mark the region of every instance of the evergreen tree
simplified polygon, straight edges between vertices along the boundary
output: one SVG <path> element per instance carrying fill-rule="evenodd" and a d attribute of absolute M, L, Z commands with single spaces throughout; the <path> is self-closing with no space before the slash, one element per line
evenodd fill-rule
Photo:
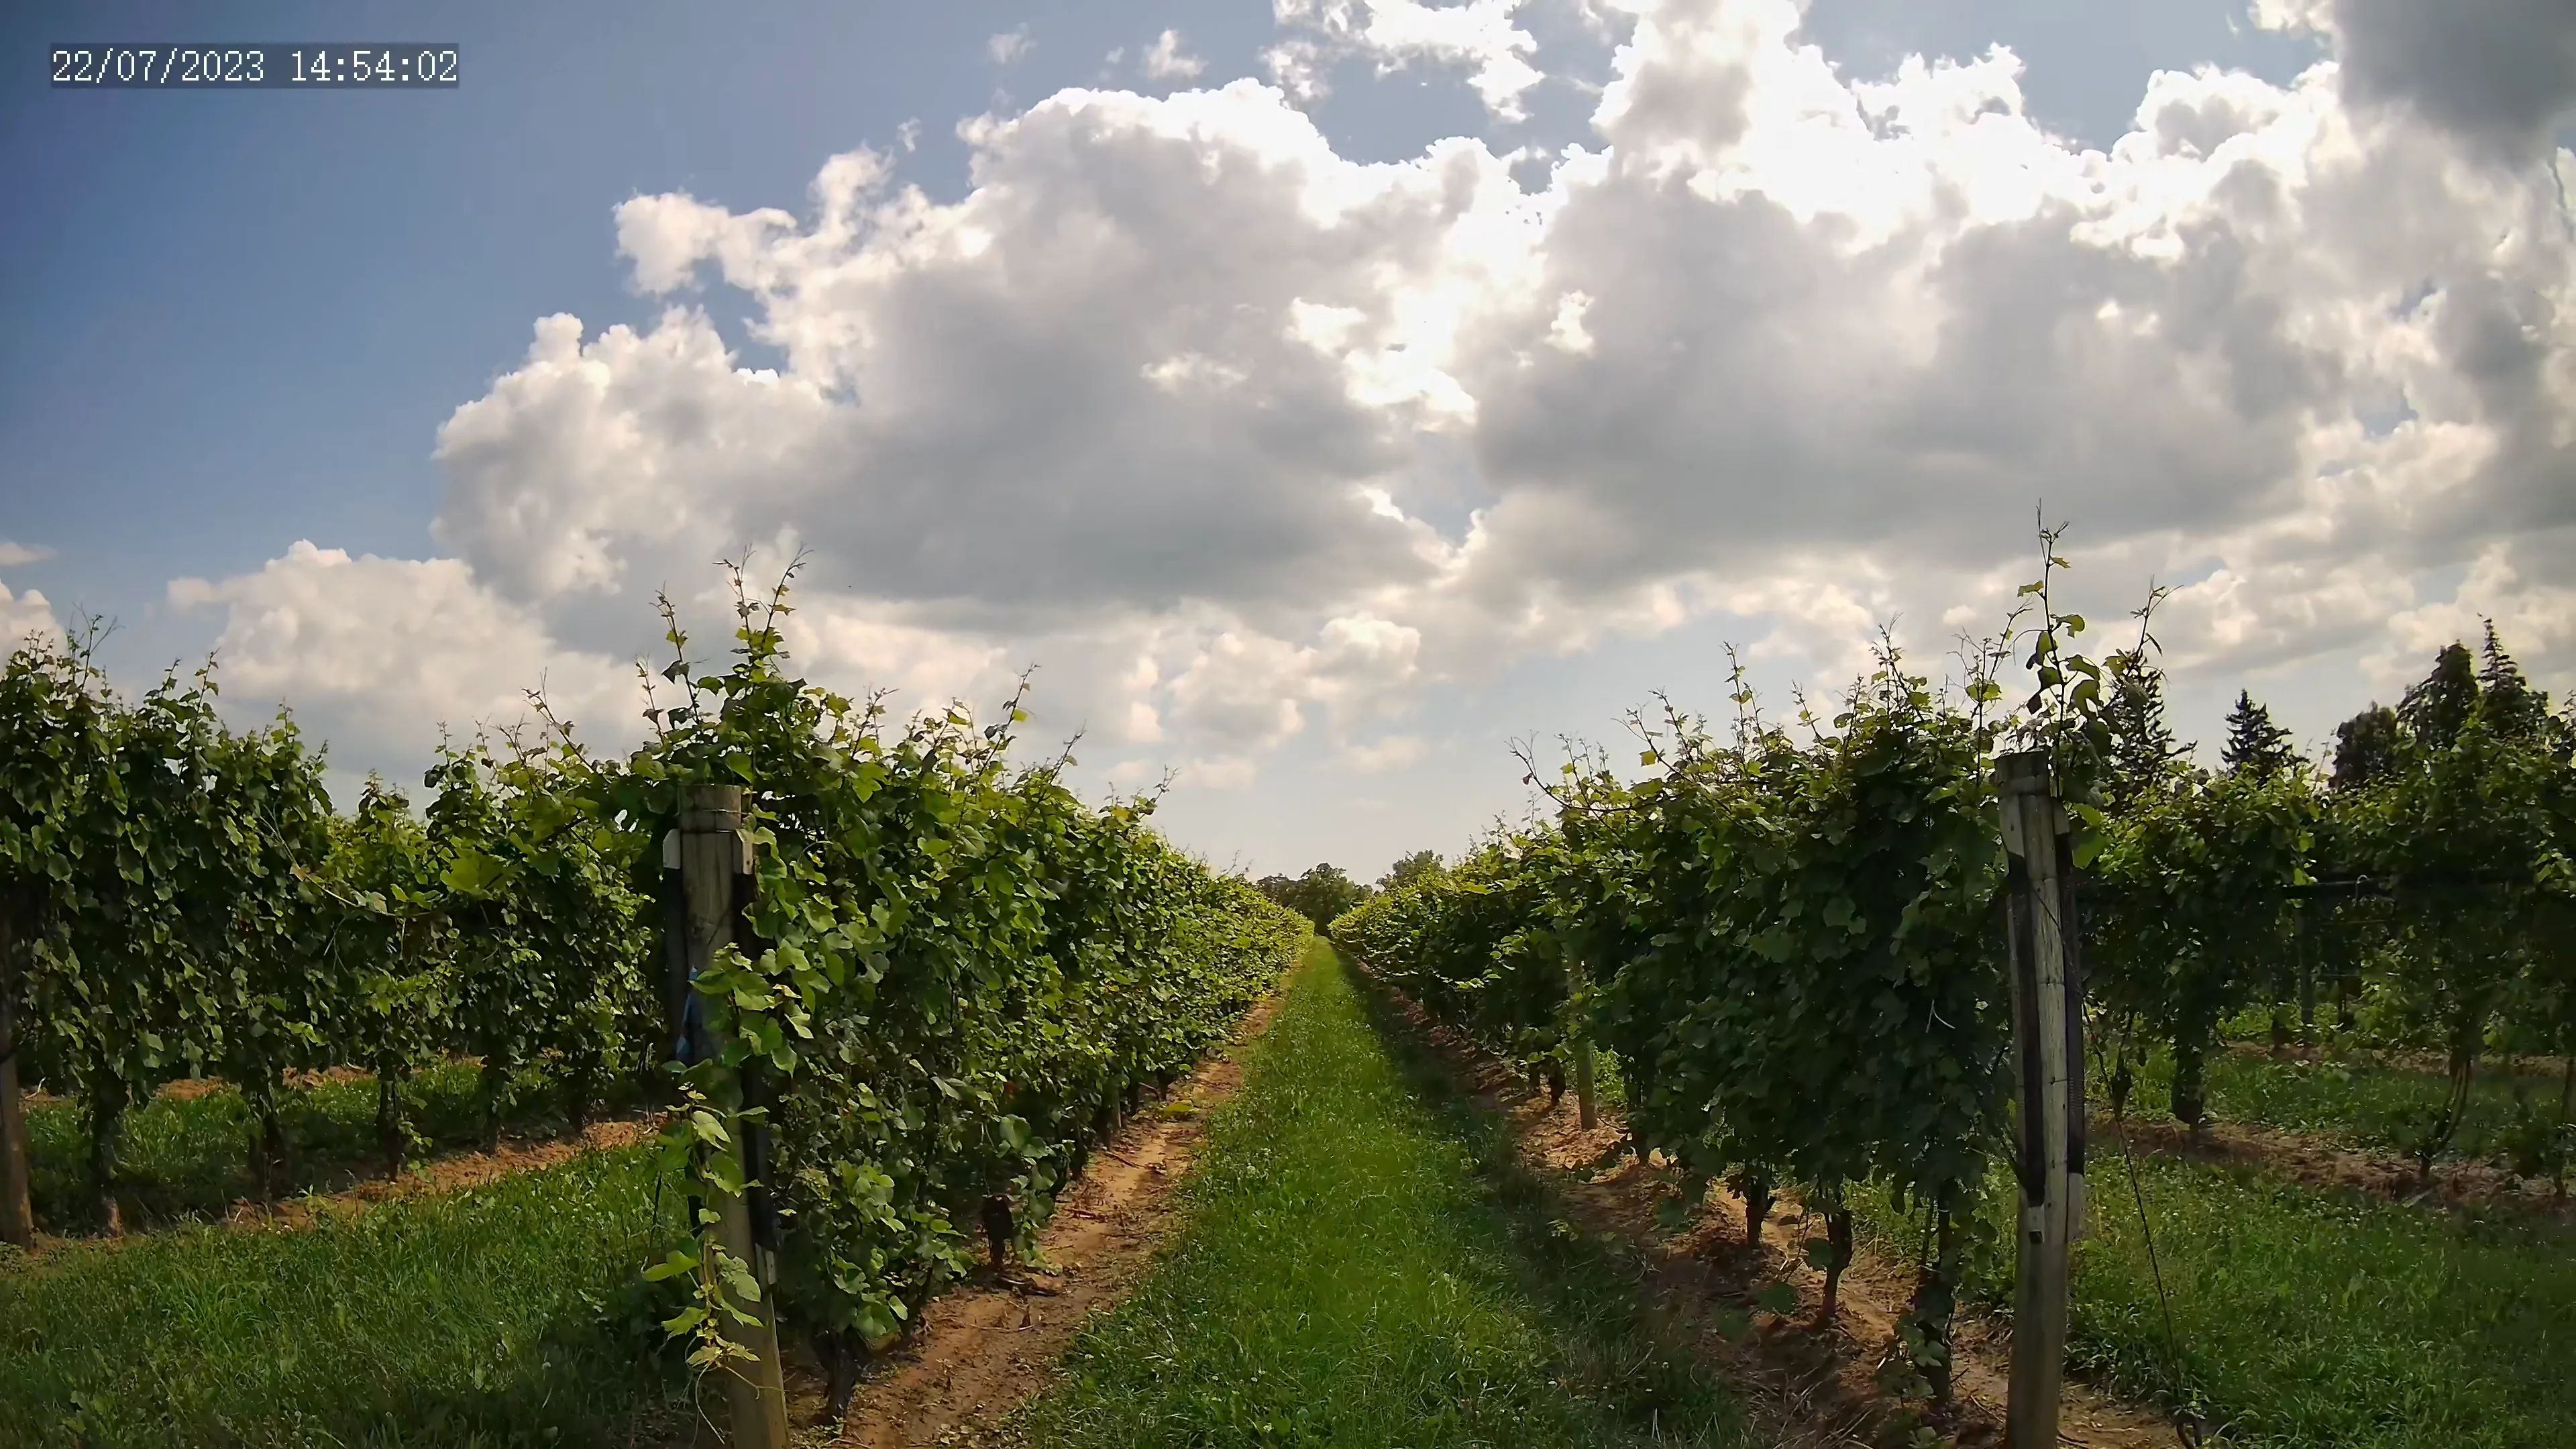
<path fill-rule="evenodd" d="M 2226 769 L 2263 782 L 2294 768 L 2304 761 L 2291 744 L 2291 732 L 2273 722 L 2267 708 L 2251 699 L 2250 692 L 2242 691 L 2228 719 L 2228 737 L 2222 751 L 2222 762 Z"/>
<path fill-rule="evenodd" d="M 2455 641 L 2438 654 L 2432 671 L 2422 682 L 2410 688 L 2398 707 L 2398 715 L 2409 736 L 2409 743 L 2418 750 L 2444 750 L 2450 748 L 2478 705 L 2480 690 L 2475 662 L 2465 646 Z"/>
<path fill-rule="evenodd" d="M 2123 652 L 2110 657 L 2105 715 L 2113 734 L 2107 793 L 2114 808 L 2125 807 L 2151 793 L 2174 774 L 2175 762 L 2189 747 L 2178 742 L 2166 720 L 2161 671 L 2137 652 Z"/>
<path fill-rule="evenodd" d="M 2529 740 L 2544 737 L 2551 723 L 2547 693 L 2533 689 L 2515 661 L 2502 647 L 2492 620 L 2486 622 L 2479 673 L 2480 711 L 2496 733 L 2508 739 Z"/>
<path fill-rule="evenodd" d="M 2339 792 L 2358 789 L 2395 772 L 2403 748 L 2398 713 L 2377 703 L 2338 726 L 2330 784 Z"/>

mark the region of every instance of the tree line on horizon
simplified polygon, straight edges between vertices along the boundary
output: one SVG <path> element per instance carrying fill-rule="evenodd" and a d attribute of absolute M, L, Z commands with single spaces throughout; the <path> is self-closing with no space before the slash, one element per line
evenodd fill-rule
<path fill-rule="evenodd" d="M 1347 872 L 1328 862 L 1319 862 L 1297 877 L 1275 872 L 1254 882 L 1257 889 L 1272 902 L 1306 916 L 1320 931 L 1335 918 L 1382 893 L 1406 887 L 1443 870 L 1443 861 L 1437 852 L 1426 849 L 1401 855 L 1373 885 L 1352 879 Z"/>

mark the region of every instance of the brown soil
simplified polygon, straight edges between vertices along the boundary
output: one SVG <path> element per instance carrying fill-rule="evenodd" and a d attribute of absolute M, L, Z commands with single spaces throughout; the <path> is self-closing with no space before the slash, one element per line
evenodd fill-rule
<path fill-rule="evenodd" d="M 2438 1051 L 2357 1046 L 2348 1043 L 2301 1047 L 2293 1042 L 2276 1058 L 2267 1042 L 2235 1040 L 2224 1043 L 2227 1050 L 2236 1056 L 2289 1061 L 2345 1061 L 2354 1065 L 2443 1077 L 2450 1071 L 2447 1055 Z M 2517 1078 L 2555 1086 L 2564 1070 L 2564 1057 L 2533 1055 L 2513 1058 L 2483 1057 L 2477 1066 L 2481 1082 L 2494 1078 Z"/>
<path fill-rule="evenodd" d="M 1642 1288 L 1706 1361 L 1753 1391 L 1756 1409 L 1784 1447 L 1898 1444 L 1907 1427 L 1906 1408 L 1874 1379 L 1915 1283 L 1912 1270 L 1860 1250 L 1843 1277 L 1836 1320 L 1820 1329 L 1822 1275 L 1804 1262 L 1803 1243 L 1823 1226 L 1784 1192 L 1757 1247 L 1746 1244 L 1742 1202 L 1722 1186 L 1711 1190 L 1700 1213 L 1678 1233 L 1666 1233 L 1656 1221 L 1656 1207 L 1678 1193 L 1677 1176 L 1659 1155 L 1650 1164 L 1626 1154 L 1604 1169 L 1626 1135 L 1622 1114 L 1605 1103 L 1588 1133 L 1579 1127 L 1578 1104 L 1571 1093 L 1555 1108 L 1521 1076 L 1380 983 L 1390 1006 L 1430 1045 L 1459 1085 L 1512 1124 L 1525 1163 L 1553 1191 L 1574 1226 L 1624 1246 L 1642 1265 Z M 2008 1376 L 2008 1330 L 1964 1313 L 1954 1331 L 1954 1405 L 1931 1421 L 1962 1449 L 2000 1445 Z M 2065 1384 L 2060 1443 L 2100 1449 L 2161 1449 L 2177 1440 L 2164 1419 L 2070 1380 Z M 1772 1282 L 1796 1286 L 1801 1306 L 1786 1317 L 1756 1308 L 1753 1294 Z"/>
<path fill-rule="evenodd" d="M 2118 1124 L 2097 1116 L 2092 1133 L 2096 1154 L 2116 1152 L 2121 1139 L 2138 1151 L 2264 1171 L 2314 1189 L 2351 1191 L 2382 1201 L 2460 1210 L 2479 1207 L 2576 1219 L 2569 1203 L 2556 1197 L 2550 1181 L 2524 1177 L 2493 1164 L 2452 1159 L 2438 1162 L 2429 1189 L 2421 1180 L 2413 1160 L 2395 1152 L 2347 1147 L 2304 1133 L 2255 1125 L 2210 1121 L 2196 1135 L 2171 1119 L 2130 1119 Z"/>
<path fill-rule="evenodd" d="M 659 1113 L 643 1118 L 627 1118 L 596 1122 L 578 1137 L 504 1138 L 496 1152 L 456 1152 L 416 1163 L 395 1179 L 374 1178 L 339 1193 L 288 1198 L 268 1210 L 248 1201 L 237 1202 L 224 1221 L 230 1226 L 257 1225 L 308 1226 L 322 1213 L 351 1210 L 376 1203 L 470 1189 L 511 1175 L 552 1167 L 586 1153 L 630 1146 L 646 1141 L 661 1131 L 662 1119 Z"/>
<path fill-rule="evenodd" d="M 1203 1138 L 1206 1114 L 1238 1090 L 1244 1073 L 1236 1050 L 1228 1050 L 1183 1080 L 1094 1153 L 1040 1235 L 1039 1265 L 975 1283 L 936 1299 L 920 1335 L 861 1384 L 836 1440 L 824 1424 L 816 1440 L 861 1449 L 895 1449 L 951 1443 L 993 1425 L 1038 1389 L 1087 1316 L 1119 1299 L 1138 1279 L 1173 1220 L 1172 1187 L 1189 1169 Z M 799 1424 L 827 1418 L 819 1372 L 790 1363 L 790 1400 Z M 1235 1038 L 1238 1046 L 1268 1027 L 1276 997 L 1250 1012 Z"/>
<path fill-rule="evenodd" d="M 341 1066 L 320 1070 L 293 1070 L 284 1073 L 283 1086 L 290 1091 L 305 1089 L 324 1083 L 372 1080 L 373 1073 L 362 1067 Z M 183 1102 L 196 1100 L 228 1088 L 229 1084 L 218 1078 L 196 1077 L 180 1079 L 165 1083 L 156 1090 L 155 1096 Z M 42 1090 L 30 1089 L 22 1093 L 22 1104 L 28 1109 L 57 1106 L 72 1101 L 70 1097 Z M 457 1058 L 463 1061 L 479 1063 L 479 1058 Z"/>

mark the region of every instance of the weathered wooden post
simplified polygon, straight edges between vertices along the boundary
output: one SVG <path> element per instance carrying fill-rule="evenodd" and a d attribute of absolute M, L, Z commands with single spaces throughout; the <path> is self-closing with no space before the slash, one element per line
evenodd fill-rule
<path fill-rule="evenodd" d="M 685 906 L 685 967 L 688 980 L 710 967 L 716 953 L 734 940 L 738 902 L 737 879 L 751 874 L 750 842 L 741 832 L 744 791 L 736 786 L 690 786 L 686 792 L 679 831 L 665 858 L 676 855 Z M 727 1388 L 735 1449 L 786 1449 L 788 1418 L 774 1310 L 775 1265 L 769 1252 L 754 1240 L 752 1209 L 746 1197 L 714 1190 L 710 1206 L 718 1214 L 717 1237 L 722 1252 L 743 1262 L 761 1287 L 762 1299 L 751 1307 L 755 1325 L 726 1324 L 720 1331 L 756 1356 L 754 1365 L 729 1371 Z M 713 1034 L 696 1035 L 690 1046 L 720 1056 L 727 1043 Z M 754 1169 L 747 1140 L 736 1149 L 744 1153 L 746 1175 Z"/>
<path fill-rule="evenodd" d="M 2303 900 L 2295 900 L 2291 907 L 2294 938 L 2296 943 L 2301 1022 L 2299 1039 L 2302 1047 L 2311 1049 L 2315 1046 L 2314 1025 L 2316 998 L 2316 981 L 2314 957 L 2309 945 L 2310 915 Z"/>
<path fill-rule="evenodd" d="M 2046 752 L 2034 751 L 2006 755 L 1998 764 L 1998 795 L 2008 866 L 2011 979 L 2020 1088 L 2015 1168 L 2022 1194 L 2017 1250 L 2017 1286 L 2006 1438 L 2008 1449 L 2050 1449 L 2059 1442 L 2060 1394 L 2067 1328 L 2069 1250 L 2083 1223 L 2085 1099 L 2082 1072 L 2082 1001 L 2071 848 L 2064 812 L 2054 797 Z"/>
<path fill-rule="evenodd" d="M 1595 1063 L 1595 1049 L 1587 1034 L 1576 1045 L 1575 1083 L 1578 1100 L 1578 1125 L 1583 1132 L 1593 1130 L 1597 1121 L 1594 1081 Z"/>
<path fill-rule="evenodd" d="M 1579 1130 L 1590 1131 L 1596 1126 L 1596 1102 L 1594 1086 L 1595 1052 L 1589 1033 L 1574 1010 L 1574 1002 L 1588 978 L 1582 955 L 1570 951 L 1566 957 L 1566 984 L 1569 998 L 1566 1019 L 1570 1062 L 1578 1105 Z"/>

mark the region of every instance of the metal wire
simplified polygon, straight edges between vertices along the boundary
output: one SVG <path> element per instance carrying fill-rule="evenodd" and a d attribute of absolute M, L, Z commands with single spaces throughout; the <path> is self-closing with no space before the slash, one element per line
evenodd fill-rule
<path fill-rule="evenodd" d="M 2178 1333 L 2171 1312 L 2170 1297 L 2163 1278 L 2134 1154 L 2126 1140 L 2124 1126 L 2115 1118 L 2113 1125 L 2115 1139 L 2119 1144 L 2138 1216 L 2167 1337 L 2168 1349 L 2168 1372 L 2177 1394 L 2183 1389 Z M 2186 1449 L 2200 1449 L 2201 1439 L 2196 1424 L 2187 1422 L 2183 1413 L 2171 1416 L 2179 1443 Z"/>
<path fill-rule="evenodd" d="M 2178 1397 L 2183 1389 L 2179 1337 L 2172 1315 L 2169 1292 L 2163 1277 L 2134 1153 L 2126 1139 L 2124 1125 L 2115 1117 L 2112 1124 L 2136 1207 L 2167 1341 L 2168 1372 Z M 2057 929 L 2060 940 L 2080 947 L 2081 911 L 2077 910 L 2077 920 L 2071 923 L 2062 918 L 2056 892 L 2030 891 L 2033 906 L 2047 915 Z M 2184 1408 L 2168 1415 L 2182 1449 L 2202 1449 L 2203 1439 L 2196 1417 Z"/>

